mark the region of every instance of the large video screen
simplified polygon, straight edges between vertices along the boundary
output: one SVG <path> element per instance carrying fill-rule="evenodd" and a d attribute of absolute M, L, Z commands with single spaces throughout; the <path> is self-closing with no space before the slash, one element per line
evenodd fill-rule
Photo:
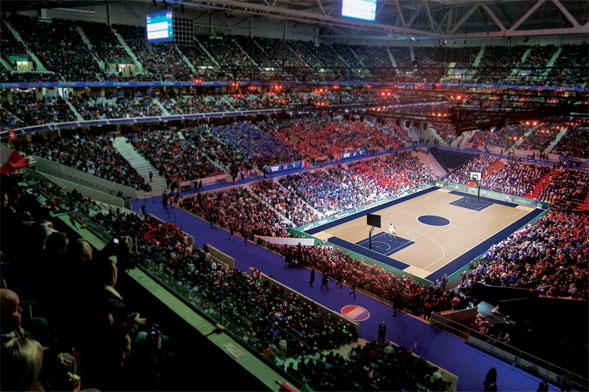
<path fill-rule="evenodd" d="M 149 43 L 166 42 L 173 41 L 173 19 L 171 10 L 160 11 L 162 12 L 151 13 L 146 16 L 147 40 Z"/>
<path fill-rule="evenodd" d="M 342 17 L 352 18 L 369 21 L 375 21 L 376 10 L 377 0 L 342 0 Z"/>

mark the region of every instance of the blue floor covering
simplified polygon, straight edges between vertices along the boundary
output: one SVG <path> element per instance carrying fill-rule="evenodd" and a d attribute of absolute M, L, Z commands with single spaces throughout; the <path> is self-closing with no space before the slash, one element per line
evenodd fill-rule
<path fill-rule="evenodd" d="M 317 274 L 314 287 L 310 287 L 309 282 L 310 272 L 305 268 L 287 268 L 282 257 L 266 249 L 249 243 L 244 247 L 244 241 L 239 237 L 230 238 L 228 232 L 218 228 L 210 229 L 209 223 L 195 217 L 185 211 L 170 207 L 168 212 L 163 210 L 160 197 L 134 202 L 133 209 L 139 212 L 141 204 L 145 203 L 147 212 L 154 215 L 167 222 L 172 222 L 189 234 L 194 236 L 197 246 L 209 243 L 235 258 L 237 269 L 247 271 L 249 267 L 258 267 L 261 271 L 310 298 L 337 312 L 345 305 L 353 304 L 362 306 L 369 310 L 371 317 L 360 324 L 360 337 L 370 340 L 377 340 L 378 324 L 384 320 L 387 325 L 386 338 L 411 349 L 417 354 L 459 376 L 458 391 L 482 391 L 483 387 L 482 383 L 489 368 L 496 367 L 498 375 L 498 391 L 536 391 L 540 379 L 494 357 L 470 346 L 461 339 L 432 327 L 425 323 L 401 312 L 395 317 L 389 307 L 368 296 L 357 292 L 355 300 L 349 295 L 351 291 L 348 287 L 338 288 L 333 280 L 329 281 L 329 291 L 320 290 L 321 274 Z M 557 390 L 551 385 L 551 390 Z"/>
<path fill-rule="evenodd" d="M 490 201 L 484 200 L 478 200 L 472 197 L 464 197 L 449 204 L 457 206 L 464 208 L 476 211 L 480 211 L 494 204 Z"/>
<path fill-rule="evenodd" d="M 328 242 L 362 255 L 366 256 L 372 259 L 401 270 L 406 269 L 409 265 L 395 259 L 387 256 L 376 250 L 372 250 L 367 248 L 350 242 L 342 239 L 338 237 L 333 236 L 327 239 Z"/>
<path fill-rule="evenodd" d="M 463 196 L 465 197 L 472 198 L 476 198 L 477 200 L 484 201 L 494 204 L 498 204 L 513 208 L 517 207 L 519 205 L 516 203 L 512 203 L 496 199 L 484 197 L 483 196 L 477 197 L 477 195 L 475 195 L 468 193 L 467 193 L 454 190 L 450 192 L 450 194 Z"/>
<path fill-rule="evenodd" d="M 373 236 L 360 241 L 355 243 L 362 247 L 370 249 L 371 244 L 373 250 L 386 256 L 389 256 L 415 243 L 414 242 L 395 235 L 394 237 L 388 233 L 380 232 Z"/>

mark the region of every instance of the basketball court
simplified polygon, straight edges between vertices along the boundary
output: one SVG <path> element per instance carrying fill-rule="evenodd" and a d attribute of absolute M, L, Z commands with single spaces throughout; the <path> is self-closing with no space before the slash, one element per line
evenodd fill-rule
<path fill-rule="evenodd" d="M 499 242 L 541 214 L 544 210 L 501 201 L 434 187 L 423 191 L 319 226 L 303 230 L 310 235 L 367 257 L 378 263 L 401 270 L 420 278 L 433 282 L 441 279 L 444 274 L 450 275 L 459 270 L 494 244 Z M 367 213 L 381 215 L 381 228 L 375 228 L 371 237 L 369 233 L 371 227 L 367 225 Z M 396 229 L 396 236 L 390 235 L 387 229 L 391 222 Z"/>

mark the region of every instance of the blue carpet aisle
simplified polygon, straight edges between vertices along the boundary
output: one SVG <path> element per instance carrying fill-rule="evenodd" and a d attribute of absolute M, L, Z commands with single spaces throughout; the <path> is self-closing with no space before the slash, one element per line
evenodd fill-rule
<path fill-rule="evenodd" d="M 266 249 L 250 243 L 245 246 L 242 238 L 234 236 L 231 240 L 228 232 L 218 228 L 210 229 L 209 223 L 171 206 L 167 212 L 163 210 L 160 196 L 142 201 L 136 201 L 133 206 L 135 211 L 140 211 L 141 204 L 146 204 L 146 211 L 165 221 L 172 222 L 194 237 L 198 246 L 209 243 L 235 258 L 237 268 L 245 272 L 250 267 L 257 267 L 263 272 L 312 299 L 337 312 L 344 306 L 352 304 L 364 307 L 370 312 L 370 319 L 360 323 L 360 336 L 368 340 L 377 340 L 378 324 L 384 320 L 387 325 L 387 338 L 401 345 L 412 349 L 415 353 L 459 376 L 458 390 L 463 391 L 482 391 L 482 383 L 489 368 L 496 367 L 498 374 L 498 389 L 502 391 L 535 391 L 540 383 L 540 379 L 466 344 L 463 340 L 434 328 L 401 312 L 395 318 L 390 308 L 368 296 L 357 292 L 355 301 L 350 295 L 351 290 L 345 286 L 341 290 L 334 281 L 329 281 L 329 291 L 320 290 L 321 274 L 317 274 L 313 288 L 309 284 L 309 270 L 305 268 L 295 269 L 287 268 L 282 257 Z M 550 390 L 556 390 L 552 385 Z"/>

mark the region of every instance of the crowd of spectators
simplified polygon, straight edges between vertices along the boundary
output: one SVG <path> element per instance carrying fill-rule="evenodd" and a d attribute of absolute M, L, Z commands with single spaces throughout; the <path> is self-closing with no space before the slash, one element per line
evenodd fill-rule
<path fill-rule="evenodd" d="M 58 96 L 38 96 L 34 90 L 27 92 L 13 92 L 9 95 L 3 96 L 3 100 L 0 105 L 0 107 L 5 114 L 2 117 L 0 125 L 4 128 L 14 128 L 53 123 L 66 122 L 75 120 L 75 116 L 66 103 L 64 99 Z"/>
<path fill-rule="evenodd" d="M 300 159 L 299 155 L 267 132 L 264 130 L 269 126 L 264 122 L 257 125 L 247 121 L 241 121 L 226 125 L 210 126 L 209 131 L 213 138 L 226 145 L 228 149 L 236 156 L 240 167 L 244 169 L 261 168 L 267 165 L 296 161 Z"/>
<path fill-rule="evenodd" d="M 357 53 L 360 61 L 369 71 L 371 76 L 382 79 L 392 75 L 396 75 L 391 61 L 386 51 L 386 47 L 374 46 L 352 46 L 353 50 Z"/>
<path fill-rule="evenodd" d="M 255 57 L 257 63 L 261 66 L 275 68 L 274 73 L 278 73 L 284 76 L 288 81 L 292 78 L 296 79 L 305 80 L 311 75 L 311 69 L 302 56 L 294 55 L 287 42 L 281 40 L 266 38 L 257 38 L 253 39 L 263 50 L 264 56 L 260 58 Z"/>
<path fill-rule="evenodd" d="M 522 196 L 534 189 L 535 184 L 551 170 L 548 166 L 542 166 L 534 164 L 529 164 L 516 160 L 507 160 L 496 170 L 492 174 L 485 177 L 480 183 L 481 188 L 488 189 L 494 191 L 518 196 Z"/>
<path fill-rule="evenodd" d="M 174 131 L 156 131 L 139 134 L 130 134 L 129 138 L 136 148 L 157 168 L 161 175 L 165 175 L 172 183 L 192 180 L 218 174 L 218 170 L 213 169 L 212 162 L 214 161 L 235 179 L 242 173 L 252 170 L 263 170 L 265 166 L 303 159 L 327 159 L 333 156 L 320 155 L 318 150 L 308 156 L 305 150 L 301 151 L 304 141 L 301 135 L 292 135 L 298 140 L 298 144 L 286 143 L 281 139 L 281 135 L 287 132 L 287 126 L 297 120 L 276 121 L 271 120 L 256 124 L 248 122 L 237 122 L 223 125 L 203 126 L 184 129 L 179 133 Z M 340 132 L 338 140 L 346 141 L 354 136 L 363 137 L 375 142 L 375 149 L 390 148 L 389 143 L 398 142 L 396 136 L 384 132 L 365 122 L 353 121 L 355 122 L 344 122 L 342 126 L 325 124 L 321 129 L 326 136 L 329 129 L 337 128 Z M 348 143 L 346 151 L 353 151 L 361 146 L 352 147 Z M 336 142 L 332 142 L 333 149 L 322 150 L 326 152 L 335 152 Z M 306 133 L 310 137 L 311 129 L 309 124 Z M 316 136 L 315 140 L 320 144 L 320 139 Z"/>
<path fill-rule="evenodd" d="M 518 83 L 530 83 L 536 85 L 544 85 L 548 71 L 547 64 L 548 62 L 556 52 L 557 48 L 552 45 L 547 45 L 543 46 L 537 45 L 532 47 L 527 57 L 517 65 L 517 72 L 514 76 L 514 82 Z"/>
<path fill-rule="evenodd" d="M 14 64 L 14 68 L 18 68 L 18 67 L 15 61 L 11 61 L 11 58 L 27 58 L 29 57 L 26 49 L 21 41 L 16 40 L 12 34 L 2 34 L 2 37 L 0 39 L 0 51 L 2 58 L 10 64 Z"/>
<path fill-rule="evenodd" d="M 102 72 L 95 57 L 83 41 L 81 35 L 76 29 L 75 24 L 65 20 L 55 19 L 48 23 L 40 23 L 32 17 L 13 15 L 8 20 L 19 33 L 31 50 L 48 70 L 54 72 L 58 80 L 79 81 L 88 81 L 101 80 Z"/>
<path fill-rule="evenodd" d="M 126 134 L 126 136 L 138 152 L 144 156 L 158 171 L 160 175 L 165 176 L 169 183 L 187 181 L 193 180 L 210 176 L 220 174 L 220 170 L 215 167 L 204 151 L 204 146 L 196 140 L 187 135 L 194 133 L 189 129 L 187 130 L 158 130 Z M 184 136 L 185 132 L 188 137 Z"/>
<path fill-rule="evenodd" d="M 485 147 L 487 148 L 493 146 L 501 148 L 502 151 L 507 151 L 519 140 L 523 140 L 523 135 L 522 128 L 520 128 L 516 125 L 511 124 L 494 131 L 495 132 L 487 131 L 478 131 L 483 132 L 487 135 L 486 138 L 487 143 Z"/>
<path fill-rule="evenodd" d="M 177 286 L 186 290 L 192 302 L 215 320 L 224 324 L 238 336 L 270 359 L 279 362 L 289 357 L 312 354 L 322 350 L 332 349 L 355 340 L 355 332 L 350 323 L 322 309 L 315 304 L 280 286 L 274 285 L 254 274 L 247 274 L 228 267 L 212 258 L 206 247 L 202 250 L 194 246 L 192 239 L 172 224 L 166 224 L 149 217 L 142 219 L 136 215 L 117 215 L 110 213 L 93 218 L 110 228 L 118 236 L 138 237 L 139 250 L 135 256 L 139 265 L 151 264 L 151 269 L 176 282 Z M 223 304 L 222 320 L 219 308 L 221 300 Z"/>
<path fill-rule="evenodd" d="M 491 134 L 488 130 L 478 130 L 476 131 L 472 131 L 472 135 L 470 139 L 464 138 L 464 146 L 469 145 L 472 149 L 477 150 L 483 149 L 488 146 L 488 140 Z"/>
<path fill-rule="evenodd" d="M 334 353 L 323 354 L 316 358 L 309 358 L 298 363 L 296 367 L 292 364 L 286 366 L 286 372 L 302 380 L 315 389 L 327 391 L 356 390 L 414 390 L 445 391 L 449 386 L 447 382 L 443 380 L 442 375 L 438 368 L 427 363 L 407 349 L 388 342 L 383 343 L 371 342 L 363 346 L 359 345 L 353 348 L 345 355 Z"/>
<path fill-rule="evenodd" d="M 70 100 L 80 115 L 86 120 L 125 118 L 146 117 L 157 116 L 163 114 L 161 109 L 150 96 L 143 96 L 127 97 L 122 94 L 107 96 L 93 96 L 87 95 L 73 96 Z"/>
<path fill-rule="evenodd" d="M 456 130 L 454 125 L 446 123 L 439 123 L 435 124 L 431 124 L 432 129 L 444 140 L 447 145 L 451 145 L 456 138 Z"/>
<path fill-rule="evenodd" d="M 444 180 L 451 183 L 467 184 L 470 180 L 470 172 L 481 172 L 484 179 L 488 168 L 499 160 L 497 158 L 484 153 L 483 154 L 477 155 L 447 175 Z"/>
<path fill-rule="evenodd" d="M 246 172 L 253 170 L 261 170 L 265 165 L 289 162 L 298 159 L 298 155 L 266 132 L 261 127 L 248 122 L 237 122 L 230 124 L 209 126 L 205 125 L 175 130 L 160 130 L 129 134 L 128 137 L 137 150 L 147 158 L 155 168 L 171 182 L 183 182 L 220 174 L 224 170 L 234 179 Z"/>
<path fill-rule="evenodd" d="M 234 40 L 232 37 L 226 36 L 216 36 L 212 37 L 198 37 L 199 41 L 205 48 L 216 60 L 218 64 L 227 71 L 232 78 L 240 78 L 241 74 L 235 74 L 236 70 L 238 73 L 240 69 L 248 69 L 254 67 L 254 64 L 251 59 Z"/>
<path fill-rule="evenodd" d="M 180 203 L 181 207 L 200 216 L 213 224 L 217 224 L 233 233 L 239 233 L 245 239 L 255 240 L 255 235 L 262 236 L 283 237 L 287 236 L 288 223 L 259 199 L 249 192 L 247 188 L 237 187 L 222 191 L 207 193 L 199 193 L 195 196 L 183 198 Z"/>
<path fill-rule="evenodd" d="M 322 214 L 328 216 L 353 208 L 357 206 L 364 205 L 382 198 L 381 192 L 384 193 L 382 188 L 377 190 L 370 189 L 362 187 L 361 179 L 355 178 L 352 173 L 343 167 L 332 167 L 326 170 L 319 170 L 312 172 L 307 172 L 290 176 L 280 179 L 280 184 L 294 193 L 300 198 L 305 201 Z"/>
<path fill-rule="evenodd" d="M 518 147 L 520 149 L 531 151 L 533 150 L 541 154 L 555 138 L 559 131 L 561 126 L 556 124 L 546 124 L 538 127 L 533 130 Z"/>
<path fill-rule="evenodd" d="M 308 223 L 320 217 L 332 215 L 342 211 L 371 203 L 429 183 L 433 180 L 430 169 L 426 168 L 415 158 L 408 153 L 404 153 L 382 159 L 378 159 L 352 164 L 347 167 L 341 166 L 283 177 L 277 181 L 264 181 L 252 184 L 251 193 L 245 188 L 234 188 L 223 192 L 200 195 L 182 200 L 183 207 L 234 232 L 244 233 L 244 237 L 252 239 L 255 234 L 263 236 L 286 236 L 286 227 L 293 225 L 297 226 Z M 213 206 L 217 207 L 218 211 L 214 210 Z M 262 200 L 270 206 L 264 205 Z"/>
<path fill-rule="evenodd" d="M 436 51 L 434 55 L 436 60 L 441 60 L 444 62 L 449 63 L 454 62 L 455 64 L 454 69 L 471 69 L 473 66 L 475 60 L 481 49 L 478 47 L 464 47 L 460 48 L 452 47 L 444 47 Z"/>
<path fill-rule="evenodd" d="M 178 48 L 175 43 L 147 43 L 145 31 L 145 26 L 113 25 L 114 30 L 118 32 L 124 39 L 143 67 L 143 71 L 149 75 L 151 80 L 168 81 L 173 81 L 177 80 L 188 81 L 193 79 L 195 75 L 190 68 L 184 61 Z"/>
<path fill-rule="evenodd" d="M 568 157 L 589 158 L 589 129 L 584 125 L 572 125 L 567 129 L 567 133 L 565 135 L 556 145 L 553 151 Z"/>
<path fill-rule="evenodd" d="M 383 159 L 377 159 L 350 164 L 348 167 L 342 166 L 331 167 L 325 170 L 321 170 L 288 176 L 280 179 L 279 183 L 295 195 L 306 202 L 322 214 L 329 216 L 345 210 L 372 203 L 387 197 L 402 193 L 410 189 L 419 187 L 434 180 L 430 169 L 425 167 L 408 152 L 387 156 Z"/>
<path fill-rule="evenodd" d="M 76 91 L 65 98 L 47 93 L 41 95 L 35 91 L 11 92 L 3 93 L 0 99 L 2 110 L 7 114 L 2 118 L 4 127 L 20 127 L 72 121 L 76 119 L 76 115 L 67 104 L 66 99 L 73 105 L 75 111 L 85 120 L 93 120 L 146 117 L 169 115 L 217 112 L 228 112 L 258 109 L 276 109 L 307 110 L 316 106 L 336 106 L 341 105 L 363 107 L 370 105 L 378 105 L 381 101 L 378 95 L 368 91 L 329 90 L 325 88 L 317 88 L 311 91 L 307 88 L 281 92 L 269 91 L 248 91 L 247 93 L 226 91 L 222 93 L 205 95 L 190 89 L 169 90 L 165 92 L 161 90 L 140 89 L 134 90 L 130 89 L 102 91 L 92 90 Z M 402 132 L 401 128 L 394 131 Z"/>
<path fill-rule="evenodd" d="M 87 22 L 82 22 L 80 21 L 75 23 L 80 26 L 89 40 L 99 58 L 106 62 L 113 60 L 119 60 L 132 61 L 124 48 L 112 31 L 111 27 L 103 23 Z"/>
<path fill-rule="evenodd" d="M 582 45 L 564 45 L 555 65 L 549 70 L 546 65 L 557 50 L 556 46 L 487 46 L 477 69 L 472 71 L 474 59 L 480 48 L 348 46 L 341 44 L 315 44 L 305 41 L 285 41 L 277 39 L 221 35 L 208 36 L 198 35 L 194 45 L 179 48 L 176 43 L 147 44 L 144 26 L 113 25 L 114 30 L 119 32 L 142 66 L 128 74 L 118 73 L 116 63 L 121 61 L 135 65 L 107 24 L 56 19 L 41 24 L 29 17 L 12 15 L 8 19 L 46 68 L 54 73 L 48 76 L 54 80 L 99 80 L 112 79 L 191 80 L 200 77 L 222 80 L 248 79 L 253 80 L 277 79 L 286 80 L 355 80 L 370 77 L 395 81 L 436 82 L 446 77 L 449 63 L 454 62 L 461 69 L 470 70 L 469 81 L 492 83 L 515 83 L 522 82 L 571 86 L 586 82 L 587 49 Z M 2 54 L 4 58 L 12 54 L 27 54 L 19 42 L 10 38 L 5 41 Z M 90 46 L 84 42 L 78 28 L 89 38 Z M 15 80 L 24 77 L 17 72 L 9 76 Z M 531 53 L 522 61 L 523 55 L 529 48 Z M 103 61 L 106 66 L 101 68 L 98 61 Z M 394 66 L 388 53 L 396 61 Z M 34 26 L 25 29 L 20 26 Z M 191 64 L 185 63 L 185 57 Z"/>
<path fill-rule="evenodd" d="M 115 148 L 109 136 L 96 136 L 85 134 L 76 134 L 71 137 L 57 137 L 51 138 L 35 137 L 30 141 L 16 141 L 16 145 L 22 153 L 39 157 L 60 163 L 66 166 L 92 174 L 110 181 L 140 190 L 149 191 L 151 187 L 146 182 L 119 152 Z"/>
<path fill-rule="evenodd" d="M 8 71 L 2 68 L 1 73 L 2 80 L 14 82 L 43 82 L 54 81 L 58 78 L 54 72 L 22 71 Z"/>
<path fill-rule="evenodd" d="M 206 95 L 188 94 L 186 95 L 177 95 L 166 97 L 160 97 L 159 99 L 165 109 L 170 115 L 199 113 L 232 111 L 234 109 L 231 106 L 230 95 Z"/>
<path fill-rule="evenodd" d="M 589 61 L 588 57 L 589 49 L 586 42 L 579 46 L 566 44 L 561 46 L 562 50 L 552 68 L 550 68 L 546 84 L 555 86 L 573 86 L 586 85 L 588 81 L 589 69 Z"/>
<path fill-rule="evenodd" d="M 393 274 L 381 267 L 363 262 L 348 255 L 337 249 L 325 246 L 305 247 L 282 245 L 272 245 L 272 248 L 278 251 L 294 264 L 310 267 L 345 285 L 353 290 L 361 290 L 389 303 L 396 309 L 404 309 L 416 315 L 424 315 L 432 310 L 437 312 L 447 310 L 453 307 L 458 308 L 466 305 L 455 293 L 440 286 L 424 286 L 409 277 L 403 277 Z M 355 295 L 351 291 L 349 295 Z"/>
<path fill-rule="evenodd" d="M 422 81 L 433 82 L 439 81 L 444 76 L 448 73 L 448 63 L 446 62 L 444 56 L 440 53 L 438 56 L 439 48 L 431 47 L 417 47 L 413 49 L 415 58 L 413 62 L 417 70 L 416 74 Z"/>
<path fill-rule="evenodd" d="M 132 387 L 150 389 L 157 387 L 158 373 L 163 360 L 161 335 L 148 335 L 150 323 L 128 307 L 118 288 L 118 271 L 122 271 L 121 259 L 124 243 L 116 253 L 112 243 L 97 252 L 88 242 L 76 236 L 74 232 L 61 232 L 54 214 L 75 210 L 82 206 L 90 210 L 80 210 L 84 216 L 98 213 L 99 206 L 75 192 L 68 192 L 48 183 L 42 176 L 34 177 L 27 175 L 2 176 L 2 287 L 0 291 L 2 318 L 2 377 L 0 381 L 3 390 L 63 390 L 78 391 L 82 388 L 98 388 L 102 390 L 124 389 Z M 115 253 L 120 256 L 116 265 L 109 258 Z M 42 195 L 48 198 L 42 202 L 38 198 Z"/>
<path fill-rule="evenodd" d="M 517 287 L 534 289 L 545 295 L 587 299 L 588 285 L 587 261 L 589 260 L 589 243 L 587 214 L 556 212 L 552 212 L 536 222 L 527 226 L 500 243 L 492 246 L 478 262 L 472 265 L 470 270 L 463 275 L 463 287 L 468 287 L 476 282 L 505 287 Z"/>
<path fill-rule="evenodd" d="M 343 153 L 364 150 L 375 152 L 393 148 L 397 140 L 394 136 L 384 132 L 365 121 L 355 120 L 351 121 L 324 116 L 316 120 L 306 120 L 295 118 L 269 130 L 272 135 L 301 154 L 305 159 L 321 160 L 330 159 Z"/>
<path fill-rule="evenodd" d="M 265 180 L 252 184 L 252 190 L 263 200 L 293 223 L 296 226 L 301 226 L 305 224 L 319 219 L 322 216 L 308 204 L 304 201 L 297 197 L 291 188 L 287 189 L 277 182 L 269 180 Z"/>
<path fill-rule="evenodd" d="M 527 48 L 522 46 L 507 47 L 501 46 L 489 46 L 484 49 L 485 51 L 477 69 L 472 78 L 473 82 L 478 83 L 486 82 L 491 83 L 498 83 L 507 80 L 514 68 L 520 61 Z"/>
<path fill-rule="evenodd" d="M 561 210 L 568 211 L 576 209 L 580 203 L 584 201 L 589 191 L 589 175 L 586 171 L 566 168 L 560 174 L 551 180 L 546 187 L 541 190 L 538 199 L 553 203 L 555 208 Z"/>
<path fill-rule="evenodd" d="M 45 242 L 45 247 L 37 250 L 32 243 L 26 249 L 27 254 L 39 254 L 33 258 L 22 258 L 22 248 L 16 259 L 26 261 L 23 265 L 10 266 L 24 269 L 36 285 L 23 286 L 24 282 L 12 278 L 22 275 L 11 273 L 3 279 L 24 294 L 35 294 L 55 334 L 50 339 L 56 349 L 75 347 L 75 356 L 60 354 L 60 358 L 67 358 L 67 370 L 78 368 L 80 359 L 84 370 L 83 386 L 108 390 L 133 388 L 152 389 L 161 384 L 160 372 L 169 340 L 157 326 L 129 309 L 117 287 L 127 269 L 139 265 L 175 284 L 171 289 L 181 288 L 192 303 L 217 322 L 221 322 L 237 336 L 276 364 L 282 364 L 289 358 L 315 354 L 354 342 L 358 336 L 351 323 L 287 289 L 271 283 L 257 274 L 247 274 L 228 267 L 211 257 L 207 249 L 196 248 L 191 238 L 170 223 L 166 224 L 151 217 L 97 209 L 93 214 L 82 213 L 83 218 L 106 230 L 111 237 L 121 239 L 115 253 L 115 242 L 110 242 L 103 251 L 97 252 L 84 240 L 68 238 L 68 234 L 49 229 L 36 214 L 40 211 L 48 212 L 57 204 L 68 204 L 80 198 L 51 185 L 37 182 L 31 183 L 32 194 L 16 186 L 23 183 L 23 177 L 2 177 L 2 192 L 11 197 L 2 197 L 2 226 L 11 228 L 13 242 L 3 242 L 2 252 L 11 257 L 16 257 L 23 240 L 35 239 L 34 244 Z M 59 390 L 79 390 L 80 378 L 71 370 L 64 385 L 60 378 L 47 378 L 38 368 L 31 379 L 20 380 L 22 373 L 8 374 L 3 371 L 15 365 L 9 351 L 11 339 L 31 336 L 20 327 L 20 310 L 16 294 L 2 288 L 2 348 L 3 386 L 14 387 L 16 382 L 38 382 Z M 39 211 L 35 198 L 40 187 L 60 202 Z M 39 325 L 47 330 L 47 320 L 28 320 L 27 325 Z M 6 316 L 15 308 L 19 310 L 14 326 Z M 70 289 L 78 293 L 77 299 L 71 298 Z M 107 257 L 116 254 L 116 264 Z M 73 282 L 69 280 L 73 271 L 77 277 Z M 28 221 L 22 221 L 23 214 L 28 214 Z M 29 231 L 36 235 L 20 236 Z M 63 302 L 71 305 L 64 309 Z M 224 310 L 220 313 L 221 302 Z"/>
<path fill-rule="evenodd" d="M 463 184 L 470 184 L 469 173 L 473 171 L 482 172 L 481 188 L 513 195 L 520 196 L 531 194 L 540 180 L 550 173 L 551 167 L 542 165 L 527 163 L 515 158 L 504 160 L 499 163 L 498 159 L 485 154 L 481 154 L 470 160 L 454 171 L 446 176 L 445 181 Z M 551 177 L 546 185 L 535 198 L 552 203 L 556 209 L 572 210 L 582 203 L 587 193 L 589 176 L 583 171 L 569 168 L 557 172 Z M 487 171 L 492 165 L 496 166 L 492 172 Z"/>
<path fill-rule="evenodd" d="M 331 44 L 331 45 L 335 53 L 342 58 L 346 66 L 356 71 L 360 70 L 361 72 L 365 68 L 357 55 L 353 51 L 352 47 L 344 44 L 336 43 Z"/>

